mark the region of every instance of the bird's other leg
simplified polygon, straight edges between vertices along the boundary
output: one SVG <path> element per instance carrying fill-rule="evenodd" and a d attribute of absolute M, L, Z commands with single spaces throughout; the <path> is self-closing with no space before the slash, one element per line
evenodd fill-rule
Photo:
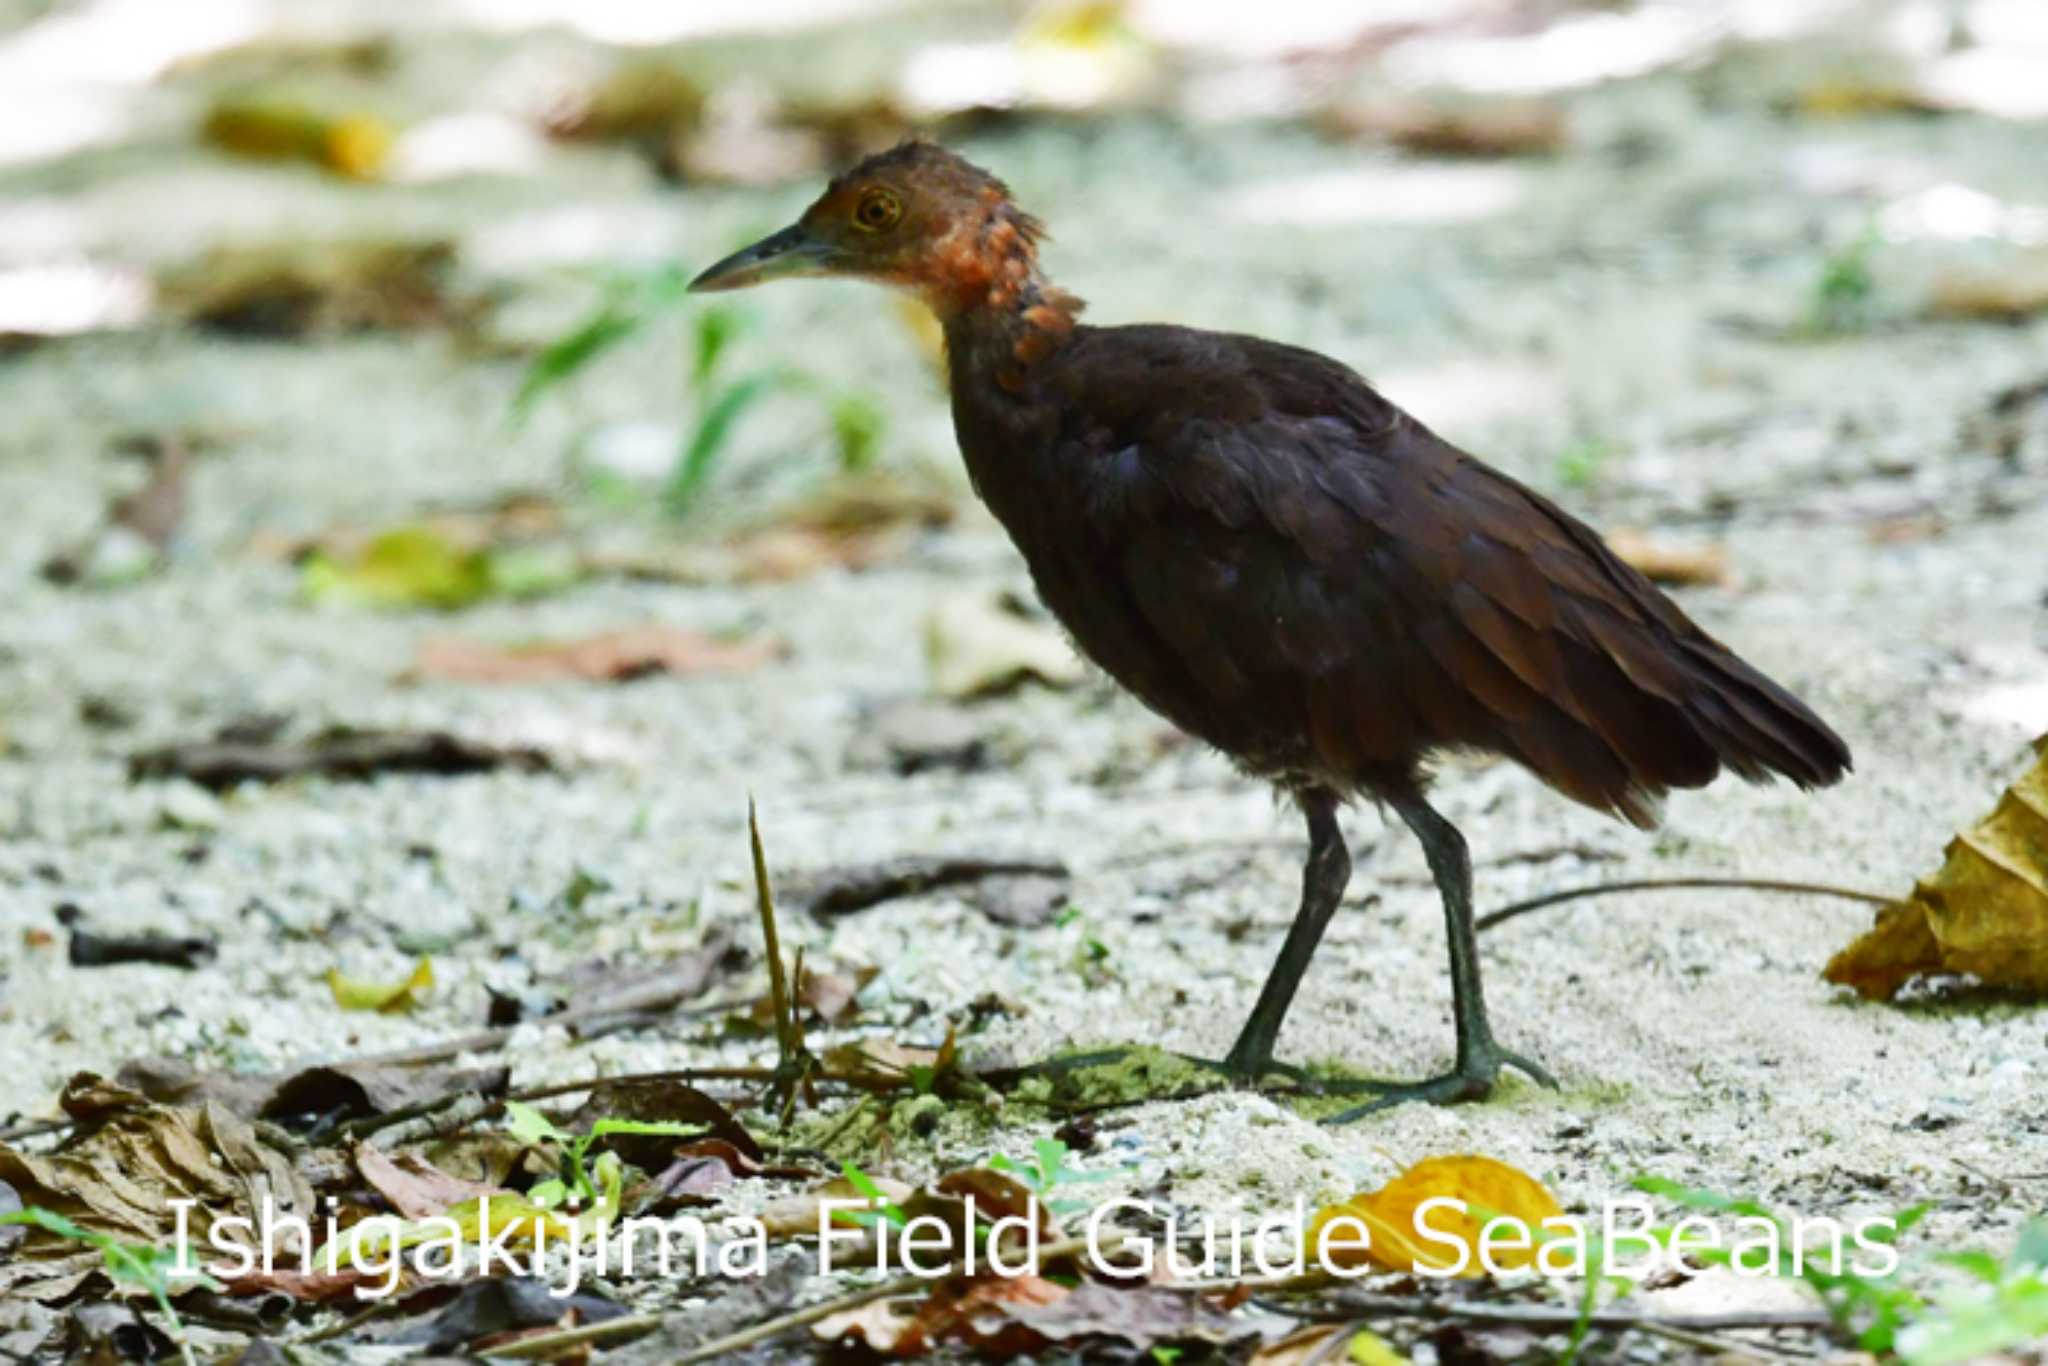
<path fill-rule="evenodd" d="M 1502 1068 L 1512 1066 L 1549 1088 L 1558 1085 L 1546 1069 L 1532 1060 L 1501 1048 L 1494 1039 L 1484 1000 L 1471 895 L 1472 875 L 1466 841 L 1453 824 L 1429 805 L 1419 792 L 1409 791 L 1387 799 L 1421 843 L 1445 909 L 1457 1043 L 1456 1064 L 1451 1072 L 1424 1082 L 1400 1084 L 1368 1083 L 1378 1099 L 1334 1117 L 1330 1122 L 1339 1123 L 1413 1099 L 1439 1103 L 1482 1098 L 1489 1094 Z"/>
<path fill-rule="evenodd" d="M 1251 1013 L 1223 1063 L 1223 1071 L 1238 1081 L 1254 1084 L 1275 1068 L 1272 1054 L 1286 1014 L 1312 956 L 1347 887 L 1352 867 L 1337 818 L 1338 796 L 1327 788 L 1315 787 L 1301 792 L 1297 797 L 1307 819 L 1309 847 L 1304 869 L 1302 892 L 1297 914 Z M 1295 1069 L 1281 1069 L 1297 1076 Z"/>

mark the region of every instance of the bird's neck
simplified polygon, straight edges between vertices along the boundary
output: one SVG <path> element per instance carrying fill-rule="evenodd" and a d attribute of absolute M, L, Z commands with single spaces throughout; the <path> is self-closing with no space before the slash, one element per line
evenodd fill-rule
<path fill-rule="evenodd" d="M 1005 205 L 952 246 L 940 289 L 927 290 L 927 299 L 944 325 L 949 361 L 957 378 L 971 374 L 992 377 L 1000 387 L 1016 393 L 1028 385 L 1031 371 L 1057 351 L 1071 335 L 1083 301 L 1051 284 L 1039 267 L 1036 248 L 1039 231 L 1035 221 Z"/>
<path fill-rule="evenodd" d="M 1073 332 L 1083 302 L 1034 276 L 1023 281 L 1012 291 L 1002 291 L 1003 298 L 942 316 L 949 364 L 957 378 L 990 377 L 1003 389 L 1018 393 L 1029 385 L 1032 372 L 1065 344 Z"/>

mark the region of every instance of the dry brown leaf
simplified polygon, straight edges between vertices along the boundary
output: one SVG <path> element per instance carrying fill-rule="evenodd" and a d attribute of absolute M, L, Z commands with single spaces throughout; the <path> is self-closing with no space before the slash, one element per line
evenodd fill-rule
<path fill-rule="evenodd" d="M 650 1181 L 642 1193 L 642 1201 L 668 1201 L 678 1203 L 709 1203 L 704 1198 L 748 1178 L 786 1179 L 814 1178 L 818 1173 L 812 1169 L 787 1165 L 763 1165 L 759 1152 L 751 1156 L 742 1147 L 722 1138 L 707 1137 L 682 1144 L 673 1150 L 671 1163 Z"/>
<path fill-rule="evenodd" d="M 796 878 L 783 895 L 816 917 L 831 917 L 862 910 L 882 902 L 991 878 L 1032 876 L 1065 879 L 1069 870 L 1057 861 L 1023 859 L 996 853 L 958 853 L 943 855 L 908 855 L 871 863 L 831 867 Z"/>
<path fill-rule="evenodd" d="M 1028 1300 L 1001 1303 L 1001 1311 L 1050 1341 L 1066 1343 L 1083 1338 L 1116 1338 L 1141 1349 L 1168 1342 L 1202 1342 L 1220 1344 L 1260 1334 L 1274 1323 L 1261 1317 L 1236 1318 L 1207 1296 L 1155 1286 L 1113 1286 L 1084 1280 L 1073 1292 L 1047 1304 Z"/>
<path fill-rule="evenodd" d="M 853 1014 L 859 992 L 879 974 L 879 968 L 867 965 L 847 965 L 828 961 L 822 964 L 805 963 L 797 980 L 795 995 L 798 1005 L 815 1013 L 822 1024 L 832 1025 L 844 1022 Z M 772 996 L 765 995 L 752 1003 L 747 1018 L 762 1029 L 771 1028 L 775 1022 Z"/>
<path fill-rule="evenodd" d="M 1990 816 L 1950 840 L 1941 869 L 1916 884 L 1908 900 L 1879 911 L 1873 928 L 1838 954 L 1828 963 L 1823 976 L 1873 999 L 1890 999 L 1914 976 L 1950 973 L 1970 973 L 1989 984 L 2037 994 L 2048 993 L 2048 734 L 2034 741 L 2035 764 L 2004 792 Z"/>
<path fill-rule="evenodd" d="M 1382 1188 L 1318 1210 L 1305 1237 L 1310 1265 L 1362 1266 L 1368 1263 L 1403 1272 L 1425 1267 L 1443 1273 L 1456 1263 L 1442 1248 L 1441 1237 L 1455 1238 L 1465 1244 L 1466 1254 L 1457 1275 L 1471 1277 L 1487 1274 L 1476 1252 L 1486 1216 L 1504 1216 L 1519 1221 L 1533 1234 L 1542 1232 L 1543 1221 L 1563 1214 L 1555 1198 L 1533 1178 L 1508 1165 L 1481 1155 L 1433 1157 L 1416 1163 Z M 1418 1208 L 1439 1197 L 1463 1202 L 1469 1212 L 1437 1206 L 1428 1213 L 1425 1226 L 1437 1237 L 1425 1240 L 1418 1232 Z M 1534 1259 L 1534 1250 L 1517 1251 L 1497 1245 L 1492 1258 L 1501 1267 L 1525 1265 Z M 1318 1249 L 1326 1228 L 1330 1229 L 1326 1251 Z M 1533 1244 L 1533 1236 L 1518 1240 Z"/>
<path fill-rule="evenodd" d="M 283 1222 L 288 1216 L 316 1223 L 315 1193 L 288 1157 L 264 1143 L 247 1122 L 211 1102 L 191 1108 L 160 1105 L 91 1074 L 79 1074 L 67 1088 L 62 1104 L 78 1126 L 62 1151 L 48 1154 L 25 1153 L 0 1144 L 0 1178 L 28 1205 L 44 1207 L 89 1229 L 126 1241 L 166 1247 L 176 1238 L 179 1215 L 172 1202 L 195 1200 L 187 1212 L 193 1236 L 204 1241 L 215 1220 L 234 1216 L 252 1221 L 249 1229 L 270 1229 L 269 1252 L 278 1260 L 296 1266 L 301 1249 Z M 27 1280 L 57 1281 L 77 1275 L 75 1243 L 35 1228 L 14 1252 L 5 1281 L 11 1293 Z"/>
<path fill-rule="evenodd" d="M 1938 273 L 1933 282 L 1929 308 L 1934 316 L 2018 323 L 2048 310 L 2048 253 L 2037 253 L 2015 259 L 1996 269 L 1958 265 Z"/>
<path fill-rule="evenodd" d="M 1349 1326 L 1340 1324 L 1317 1324 L 1299 1330 L 1261 1348 L 1250 1357 L 1247 1366 L 1305 1366 L 1314 1361 L 1336 1362 L 1342 1360 L 1334 1352 L 1329 1340 L 1339 1333 L 1349 1331 Z"/>
<path fill-rule="evenodd" d="M 984 594 L 962 594 L 948 598 L 932 610 L 925 623 L 926 656 L 934 692 L 953 699 L 998 694 L 1033 679 L 1052 687 L 1070 687 L 1084 679 L 1086 670 L 1066 638 L 1055 626 L 1018 615 Z"/>
<path fill-rule="evenodd" d="M 936 1050 L 904 1044 L 890 1038 L 873 1038 L 845 1043 L 829 1049 L 823 1059 L 836 1074 L 884 1085 L 895 1085 L 907 1082 L 915 1069 L 927 1069 L 935 1074 L 945 1071 L 951 1059 L 948 1045 Z"/>
<path fill-rule="evenodd" d="M 503 1094 L 509 1083 L 509 1067 L 461 1068 L 445 1066 L 406 1066 L 365 1062 L 313 1066 L 290 1074 L 248 1075 L 202 1072 L 178 1058 L 146 1057 L 126 1062 L 117 1074 L 118 1083 L 158 1102 L 191 1106 L 212 1102 L 246 1118 L 262 1118 L 288 1124 L 310 1118 L 352 1119 L 389 1112 L 456 1092 L 472 1091 L 488 1098 Z"/>
<path fill-rule="evenodd" d="M 588 571 L 670 582 L 707 583 L 784 582 L 830 569 L 863 570 L 900 556 L 924 530 L 949 525 L 959 510 L 951 495 L 917 482 L 872 473 L 841 479 L 773 523 L 716 543 L 671 545 L 652 551 L 597 552 L 585 558 Z"/>
<path fill-rule="evenodd" d="M 846 1178 L 834 1178 L 807 1191 L 770 1202 L 761 1209 L 758 1216 L 767 1237 L 783 1239 L 818 1235 L 824 1202 L 833 1201 L 835 1209 L 858 1210 L 864 1198 Z M 899 1204 L 913 1195 L 913 1188 L 901 1182 L 874 1176 L 873 1183 L 886 1203 Z M 870 1202 L 868 1208 L 879 1209 L 880 1203 Z"/>
<path fill-rule="evenodd" d="M 455 253 L 451 242 L 357 241 L 353 242 L 292 242 L 267 245 L 218 247 L 159 279 L 158 301 L 166 313 L 192 326 L 238 335 L 277 337 L 369 330 L 407 331 L 462 323 L 474 317 L 480 304 L 451 295 L 448 284 Z"/>
<path fill-rule="evenodd" d="M 180 777 L 217 792 L 244 782 L 276 782 L 308 776 L 360 781 L 388 772 L 428 773 L 447 776 L 471 774 L 507 766 L 540 772 L 555 767 L 548 753 L 531 745 L 494 743 L 438 730 L 386 730 L 333 727 L 301 739 L 273 738 L 252 740 L 222 735 L 138 752 L 130 757 L 129 768 L 133 780 Z"/>
<path fill-rule="evenodd" d="M 964 1283 L 942 1282 L 923 1300 L 909 1298 L 881 1300 L 819 1321 L 812 1331 L 822 1341 L 858 1340 L 877 1352 L 901 1358 L 921 1356 L 944 1344 L 955 1343 L 971 1347 L 981 1359 L 1001 1359 L 1042 1348 L 1045 1338 L 1010 1315 L 1017 1310 L 1055 1305 L 1071 1293 L 1064 1287 L 1031 1274 L 1013 1277 L 987 1277 Z"/>
<path fill-rule="evenodd" d="M 942 1177 L 932 1189 L 942 1194 L 964 1198 L 972 1195 L 978 1213 L 993 1219 L 1016 1219 L 1035 1220 L 1043 1238 L 1056 1241 L 1063 1234 L 1058 1221 L 1050 1209 L 1019 1181 L 1003 1172 L 985 1167 L 976 1167 L 953 1172 Z"/>
<path fill-rule="evenodd" d="M 913 1337 L 919 1300 L 915 1296 L 879 1299 L 818 1321 L 813 1327 L 813 1335 L 825 1342 L 858 1341 L 877 1353 L 913 1356 L 929 1349 L 929 1342 Z"/>
<path fill-rule="evenodd" d="M 104 525 L 92 537 L 44 562 L 41 572 L 46 580 L 63 585 L 83 581 L 120 582 L 152 570 L 179 532 L 186 516 L 190 445 L 177 435 L 148 438 L 145 450 L 151 459 L 150 471 L 141 486 L 111 501 Z"/>
<path fill-rule="evenodd" d="M 781 654 L 780 643 L 764 639 L 731 640 L 657 624 L 616 630 L 574 640 L 505 645 L 447 637 L 425 641 L 410 677 L 439 681 L 518 684 L 573 679 L 615 683 L 663 673 L 679 676 L 749 671 Z"/>
<path fill-rule="evenodd" d="M 397 1214 L 408 1219 L 422 1219 L 435 1216 L 466 1200 L 507 1193 L 501 1187 L 467 1180 L 445 1173 L 415 1154 L 388 1155 L 371 1144 L 358 1143 L 353 1154 L 358 1172 L 371 1187 L 381 1194 Z"/>
<path fill-rule="evenodd" d="M 1336 136 L 1384 141 L 1424 155 L 1481 157 L 1544 156 L 1562 152 L 1569 140 L 1569 112 L 1557 102 L 1528 100 L 1448 106 L 1423 100 L 1398 99 L 1334 107 L 1317 116 L 1318 127 Z"/>
<path fill-rule="evenodd" d="M 1639 531 L 1619 529 L 1605 536 L 1609 548 L 1623 561 L 1656 583 L 1678 586 L 1724 586 L 1731 581 L 1726 549 L 1716 544 L 1694 547 L 1676 546 L 1658 541 Z"/>
<path fill-rule="evenodd" d="M 295 1259 L 278 1264 L 266 1273 L 259 1265 L 244 1275 L 219 1277 L 227 1293 L 234 1296 L 252 1296 L 281 1293 L 298 1302 L 312 1304 L 343 1302 L 352 1307 L 360 1303 L 355 1292 L 362 1287 L 382 1285 L 390 1273 L 380 1267 L 365 1272 L 345 1265 L 331 1274 L 323 1270 L 301 1271 Z"/>
<path fill-rule="evenodd" d="M 560 139 L 599 142 L 639 142 L 659 151 L 675 133 L 695 125 L 704 109 L 706 93 L 694 78 L 673 66 L 656 60 L 634 60 L 623 63 L 593 87 L 567 96 L 545 114 L 546 132 Z"/>

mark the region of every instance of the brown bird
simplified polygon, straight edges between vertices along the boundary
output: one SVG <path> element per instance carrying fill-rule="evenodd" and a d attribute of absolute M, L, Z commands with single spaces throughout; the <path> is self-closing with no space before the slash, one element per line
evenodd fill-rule
<path fill-rule="evenodd" d="M 1504 754 L 1571 799 L 1651 829 L 1666 790 L 1705 786 L 1725 767 L 1752 781 L 1780 773 L 1803 788 L 1832 784 L 1851 767 L 1846 744 L 1802 702 L 1710 637 L 1590 529 L 1543 496 L 1450 445 L 1330 357 L 1254 337 L 1164 325 L 1081 326 L 1081 302 L 1048 282 L 1037 259 L 1042 230 L 997 179 L 941 147 L 916 141 L 872 157 L 834 181 L 797 223 L 707 269 L 691 289 L 726 290 L 799 275 L 862 278 L 914 292 L 944 323 L 955 431 L 976 489 L 1021 549 L 1040 594 L 1083 652 L 1155 711 L 1291 795 L 1307 817 L 1309 846 L 1299 911 L 1251 1015 L 1221 1066 L 1243 1082 L 1300 1071 L 1273 1062 L 1281 1021 L 1351 874 L 1336 810 L 1357 795 L 1391 807 L 1420 840 L 1446 911 L 1457 1040 L 1453 1070 L 1424 1083 L 1352 1083 L 1385 1103 L 1485 1097 L 1506 1065 L 1555 1086 L 1542 1066 L 1497 1044 L 1483 1000 L 1465 839 L 1425 798 L 1428 757 L 1451 749 Z"/>

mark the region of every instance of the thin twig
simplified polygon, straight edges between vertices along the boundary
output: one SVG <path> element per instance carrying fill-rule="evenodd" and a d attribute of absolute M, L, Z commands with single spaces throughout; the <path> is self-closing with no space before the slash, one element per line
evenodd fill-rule
<path fill-rule="evenodd" d="M 1718 1357 L 1734 1352 L 1748 1353 L 1776 1360 L 1794 1361 L 1801 1358 L 1771 1346 L 1743 1340 L 1735 1340 L 1680 1328 L 1656 1319 L 1647 1319 L 1631 1328 L 1618 1331 L 1639 1331 L 1673 1342 L 1713 1354 Z"/>
<path fill-rule="evenodd" d="M 1831 885 L 1786 880 L 1712 877 L 1683 877 L 1664 879 L 1640 879 L 1598 884 L 1551 893 L 1511 904 L 1483 915 L 1476 921 L 1476 929 L 1483 931 L 1533 911 L 1579 899 L 1629 891 L 1675 889 L 1741 889 L 1830 896 L 1881 906 L 1895 905 L 1898 898 Z"/>
<path fill-rule="evenodd" d="M 1539 1327 L 1572 1327 L 1582 1319 L 1576 1308 L 1383 1295 L 1346 1295 L 1323 1306 L 1285 1306 L 1259 1301 L 1275 1312 L 1306 1321 L 1349 1322 L 1363 1315 L 1465 1321 Z M 1639 1329 L 1650 1323 L 1679 1331 L 1716 1332 L 1744 1329 L 1825 1329 L 1833 1323 L 1824 1311 L 1767 1311 L 1685 1315 L 1656 1315 L 1640 1310 L 1612 1307 L 1593 1312 L 1586 1320 L 1595 1329 Z"/>
<path fill-rule="evenodd" d="M 65 1131 L 73 1127 L 73 1121 L 68 1119 L 53 1119 L 26 1123 L 0 1130 L 0 1142 L 13 1142 Z"/>

